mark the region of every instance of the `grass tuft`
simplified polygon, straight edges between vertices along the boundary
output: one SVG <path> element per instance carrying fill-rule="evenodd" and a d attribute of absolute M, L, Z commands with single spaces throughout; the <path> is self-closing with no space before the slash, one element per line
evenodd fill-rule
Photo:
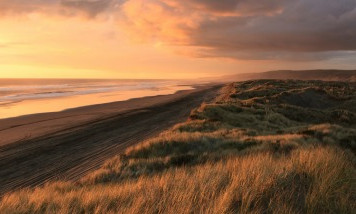
<path fill-rule="evenodd" d="M 128 149 L 125 153 L 107 161 L 100 169 L 91 173 L 77 182 L 53 182 L 41 187 L 20 190 L 6 195 L 0 200 L 0 213 L 353 213 L 356 209 L 355 197 L 356 177 L 356 119 L 356 88 L 354 83 L 310 81 L 297 81 L 259 80 L 230 84 L 223 88 L 221 94 L 214 102 L 203 104 L 200 108 L 193 110 L 189 119 L 157 137 L 134 147 Z"/>

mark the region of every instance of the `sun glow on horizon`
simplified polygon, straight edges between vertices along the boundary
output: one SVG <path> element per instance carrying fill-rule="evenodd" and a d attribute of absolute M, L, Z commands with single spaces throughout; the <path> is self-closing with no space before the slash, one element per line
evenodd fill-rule
<path fill-rule="evenodd" d="M 209 14 L 218 22 L 221 17 L 223 21 L 226 14 L 201 6 L 202 13 L 196 13 L 193 5 L 183 5 L 179 2 L 170 1 L 167 7 L 178 7 L 176 11 L 165 11 L 159 0 L 150 0 L 143 5 L 141 0 L 129 0 L 120 7 L 107 5 L 107 10 L 96 11 L 97 8 L 65 8 L 43 1 L 36 3 L 25 3 L 23 7 L 9 1 L 0 2 L 0 78 L 121 78 L 140 79 L 144 78 L 157 79 L 177 78 L 186 79 L 191 79 L 203 77 L 228 75 L 235 73 L 258 72 L 270 70 L 328 68 L 352 69 L 355 65 L 352 50 L 350 54 L 335 52 L 335 57 L 331 57 L 327 52 L 318 57 L 319 52 L 302 52 L 302 56 L 308 56 L 307 60 L 294 58 L 295 50 L 286 50 L 271 52 L 253 49 L 257 42 L 251 42 L 254 37 L 237 34 L 233 38 L 227 37 L 225 41 L 223 32 L 219 31 L 220 27 L 199 25 L 207 21 L 204 15 Z M 274 42 L 271 47 L 262 39 L 257 41 L 262 43 L 268 48 L 275 48 Z M 26 5 L 32 5 L 35 9 L 26 11 Z M 278 9 L 279 13 L 270 15 L 283 15 L 282 11 Z M 230 11 L 229 16 L 233 16 L 234 11 Z M 238 39 L 246 40 L 246 44 L 242 42 Z M 278 59 L 281 55 L 286 59 Z M 222 23 L 221 28 L 227 27 Z M 251 51 L 247 45 L 251 44 Z M 238 23 L 232 26 L 239 27 Z"/>
<path fill-rule="evenodd" d="M 58 17 L 45 17 L 40 14 L 28 19 L 22 18 L 18 19 L 4 18 L 0 19 L 0 25 L 5 27 L 0 29 L 0 78 L 99 78 L 108 79 L 113 78 L 128 79 L 141 79 L 145 78 L 154 79 L 180 78 L 191 79 L 201 77 L 218 75 L 216 62 L 210 62 L 206 59 L 193 59 L 187 56 L 180 56 L 170 51 L 168 47 L 163 45 L 158 42 L 154 44 L 134 43 L 119 29 L 112 29 L 114 23 L 103 20 L 88 20 L 76 17 L 63 19 Z M 32 28 L 27 26 L 37 26 Z"/>
<path fill-rule="evenodd" d="M 195 75 L 190 76 L 185 74 L 183 75 L 176 74 L 170 75 L 165 75 L 161 73 L 156 73 L 150 72 L 150 75 L 148 77 L 146 72 L 136 72 L 132 75 L 129 75 L 130 72 L 126 72 L 120 73 L 113 71 L 90 70 L 88 69 L 77 69 L 41 67 L 23 66 L 0 66 L 1 73 L 0 74 L 0 78 L 7 79 L 21 79 L 26 78 L 47 79 L 194 79 L 199 78 Z M 211 74 L 205 74 L 207 75 L 202 75 L 202 77 L 211 77 Z"/>

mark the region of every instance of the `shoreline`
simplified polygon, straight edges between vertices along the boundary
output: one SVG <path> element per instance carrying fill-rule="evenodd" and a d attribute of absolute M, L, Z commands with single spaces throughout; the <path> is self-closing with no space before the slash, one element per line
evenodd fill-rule
<path fill-rule="evenodd" d="M 3 146 L 20 141 L 29 140 L 37 137 L 73 127 L 87 123 L 91 121 L 99 120 L 118 114 L 137 109 L 172 101 L 173 100 L 204 89 L 213 85 L 192 85 L 192 90 L 179 90 L 172 94 L 147 96 L 125 100 L 99 104 L 89 105 L 66 109 L 62 111 L 52 112 L 47 112 L 31 114 L 14 117 L 0 119 L 0 147 Z"/>
<path fill-rule="evenodd" d="M 165 86 L 160 86 L 158 84 L 156 88 L 146 88 L 137 86 L 137 88 L 127 89 L 115 89 L 108 87 L 101 86 L 99 89 L 90 89 L 90 85 L 82 91 L 78 90 L 67 91 L 59 89 L 54 89 L 48 92 L 44 91 L 36 93 L 31 93 L 19 92 L 19 94 L 13 93 L 12 95 L 0 97 L 0 119 L 12 118 L 22 116 L 34 114 L 45 113 L 58 112 L 79 107 L 123 101 L 135 98 L 140 98 L 149 96 L 166 95 L 173 94 L 178 91 L 183 90 L 190 90 L 195 89 L 191 86 L 179 86 L 175 85 Z M 130 86 L 121 86 L 125 88 Z"/>
<path fill-rule="evenodd" d="M 118 102 L 72 109 L 62 112 L 41 114 L 11 119 L 4 124 L 4 120 L 0 121 L 1 127 L 8 126 L 7 130 L 0 131 L 0 139 L 6 139 L 4 133 L 11 134 L 22 140 L 8 141 L 0 147 L 0 196 L 6 193 L 21 188 L 41 185 L 49 181 L 58 180 L 77 180 L 89 172 L 98 168 L 108 159 L 121 153 L 128 147 L 155 136 L 182 121 L 186 120 L 193 108 L 199 107 L 203 101 L 214 99 L 222 85 L 199 86 L 196 90 L 180 91 L 175 94 L 141 98 Z"/>

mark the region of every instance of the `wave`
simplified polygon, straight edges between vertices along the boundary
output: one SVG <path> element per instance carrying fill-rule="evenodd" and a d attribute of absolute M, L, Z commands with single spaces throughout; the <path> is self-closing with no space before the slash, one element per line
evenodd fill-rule
<path fill-rule="evenodd" d="M 119 82 L 109 81 L 107 82 L 93 82 L 56 84 L 50 85 L 27 85 L 5 86 L 0 87 L 0 92 L 6 92 L 6 96 L 0 96 L 0 105 L 7 103 L 17 102 L 25 100 L 51 98 L 73 96 L 102 93 L 120 91 L 147 90 L 159 90 L 162 88 L 174 85 L 177 85 L 170 81 L 137 81 Z"/>

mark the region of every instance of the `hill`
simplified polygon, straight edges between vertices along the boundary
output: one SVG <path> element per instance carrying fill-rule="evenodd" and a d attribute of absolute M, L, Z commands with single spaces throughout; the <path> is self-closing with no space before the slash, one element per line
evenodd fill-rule
<path fill-rule="evenodd" d="M 248 73 L 233 75 L 225 76 L 218 78 L 216 78 L 210 80 L 220 82 L 243 81 L 257 79 L 280 79 L 285 80 L 289 79 L 300 80 L 312 80 L 335 81 L 356 82 L 356 70 L 297 70 L 279 70 L 277 71 L 271 71 L 259 73 Z"/>
<path fill-rule="evenodd" d="M 75 182 L 54 182 L 39 188 L 21 190 L 4 196 L 0 203 L 0 213 L 353 213 L 356 209 L 355 197 L 356 175 L 356 83 L 311 81 L 287 80 L 254 80 L 225 85 L 220 94 L 213 102 L 203 104 L 192 112 L 189 120 L 176 126 L 158 137 L 131 148 L 124 153 L 108 161 L 102 168 Z"/>

